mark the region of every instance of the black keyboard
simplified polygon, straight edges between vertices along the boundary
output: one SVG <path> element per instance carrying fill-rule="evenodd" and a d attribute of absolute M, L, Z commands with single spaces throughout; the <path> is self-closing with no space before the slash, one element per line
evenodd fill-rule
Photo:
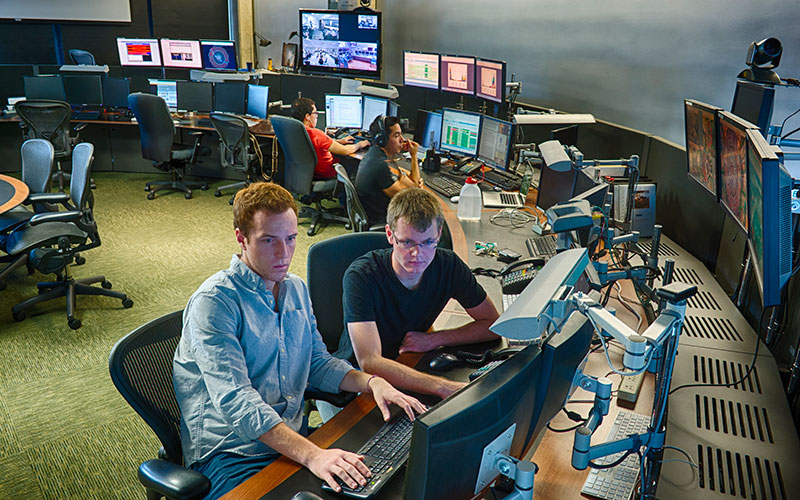
<path fill-rule="evenodd" d="M 486 373 L 490 372 L 489 371 L 503 363 L 506 359 L 502 359 L 498 360 L 494 360 L 479 368 L 470 373 L 468 377 L 470 381 L 471 381 Z"/>
<path fill-rule="evenodd" d="M 526 246 L 531 257 L 551 257 L 556 255 L 556 235 L 547 235 L 540 237 L 534 237 L 526 239 Z"/>
<path fill-rule="evenodd" d="M 364 455 L 364 462 L 373 474 L 365 485 L 352 489 L 336 478 L 343 490 L 339 493 L 349 497 L 365 499 L 373 497 L 397 472 L 408 459 L 413 424 L 405 413 L 401 413 L 391 421 L 384 424 L 356 453 Z M 324 482 L 321 489 L 329 491 L 334 491 Z"/>
<path fill-rule="evenodd" d="M 71 120 L 98 120 L 102 114 L 102 110 L 73 110 L 71 116 Z"/>
<path fill-rule="evenodd" d="M 483 173 L 484 179 L 487 182 L 501 188 L 505 191 L 519 191 L 521 186 L 522 178 L 516 175 L 492 169 L 485 169 Z M 473 175 L 479 179 L 482 173 L 477 173 Z"/>
<path fill-rule="evenodd" d="M 463 184 L 441 175 L 437 175 L 431 176 L 425 179 L 425 185 L 426 185 L 435 191 L 449 198 L 459 195 Z"/>

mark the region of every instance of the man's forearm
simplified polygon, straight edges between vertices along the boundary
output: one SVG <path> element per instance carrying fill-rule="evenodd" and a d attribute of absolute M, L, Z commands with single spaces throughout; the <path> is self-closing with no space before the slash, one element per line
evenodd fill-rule
<path fill-rule="evenodd" d="M 492 341 L 500 338 L 488 329 L 495 320 L 481 319 L 468 323 L 457 328 L 433 331 L 427 334 L 437 337 L 437 346 L 444 346 L 461 345 Z"/>
<path fill-rule="evenodd" d="M 423 394 L 431 394 L 443 397 L 454 391 L 453 382 L 443 378 L 420 372 L 401 363 L 377 355 L 360 363 L 365 372 L 382 377 L 396 388 Z"/>
<path fill-rule="evenodd" d="M 294 431 L 284 423 L 279 423 L 260 437 L 259 440 L 276 451 L 302 465 L 307 467 L 311 457 L 321 449 L 306 438 Z"/>

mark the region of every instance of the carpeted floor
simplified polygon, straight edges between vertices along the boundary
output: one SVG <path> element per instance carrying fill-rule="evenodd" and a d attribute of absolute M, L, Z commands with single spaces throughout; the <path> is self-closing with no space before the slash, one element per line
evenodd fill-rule
<path fill-rule="evenodd" d="M 131 410 L 113 386 L 106 369 L 109 352 L 116 341 L 137 326 L 170 311 L 183 308 L 190 294 L 211 274 L 228 266 L 231 255 L 239 250 L 233 235 L 231 210 L 226 197 L 214 198 L 212 191 L 197 191 L 193 200 L 185 200 L 181 194 L 162 194 L 152 201 L 146 200 L 142 185 L 155 176 L 147 174 L 95 173 L 95 213 L 103 245 L 85 253 L 86 264 L 71 268 L 75 278 L 104 274 L 116 290 L 124 291 L 134 302 L 132 309 L 124 309 L 119 300 L 103 297 L 78 297 L 76 315 L 84 324 L 76 332 L 67 327 L 64 298 L 36 307 L 21 324 L 13 321 L 10 306 L 36 293 L 35 282 L 53 278 L 18 270 L 9 279 L 8 288 L 0 293 L 0 499 L 144 499 L 144 491 L 135 476 L 140 462 L 154 457 L 159 444 L 147 425 Z M 324 227 L 315 237 L 306 237 L 307 222 L 301 221 L 296 252 L 290 271 L 304 278 L 307 249 L 313 242 L 347 232 L 341 224 Z"/>

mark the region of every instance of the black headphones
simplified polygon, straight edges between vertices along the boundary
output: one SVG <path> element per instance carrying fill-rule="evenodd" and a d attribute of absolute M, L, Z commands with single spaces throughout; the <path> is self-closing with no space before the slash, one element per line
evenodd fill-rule
<path fill-rule="evenodd" d="M 385 147 L 388 143 L 388 136 L 386 130 L 385 123 L 386 117 L 383 115 L 379 115 L 376 119 L 378 122 L 378 129 L 373 136 L 373 140 L 376 145 L 381 148 Z"/>

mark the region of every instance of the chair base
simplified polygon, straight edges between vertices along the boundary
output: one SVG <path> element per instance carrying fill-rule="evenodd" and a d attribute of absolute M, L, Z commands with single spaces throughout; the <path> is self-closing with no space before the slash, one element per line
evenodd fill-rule
<path fill-rule="evenodd" d="M 72 329 L 78 329 L 81 325 L 80 320 L 74 317 L 76 295 L 100 295 L 120 299 L 124 308 L 132 308 L 133 302 L 124 293 L 110 290 L 111 284 L 103 275 L 78 280 L 70 278 L 61 281 L 37 283 L 39 295 L 26 300 L 12 307 L 12 315 L 15 321 L 23 321 L 26 317 L 26 311 L 40 303 L 66 296 L 66 302 L 68 326 Z M 90 285 L 101 282 L 102 288 Z"/>
<path fill-rule="evenodd" d="M 4 290 L 7 286 L 7 278 L 13 271 L 24 265 L 28 265 L 28 271 L 31 275 L 33 271 L 29 264 L 28 251 L 11 260 L 10 264 L 0 271 L 0 291 Z M 4 262 L 9 261 L 4 259 L 0 259 L 0 262 Z"/>
<path fill-rule="evenodd" d="M 145 183 L 145 190 L 147 193 L 147 199 L 151 200 L 155 198 L 155 193 L 158 191 L 169 190 L 183 192 L 186 199 L 192 199 L 192 188 L 199 188 L 204 191 L 208 189 L 208 183 L 201 181 L 194 181 L 172 180 L 170 181 L 153 181 Z"/>
<path fill-rule="evenodd" d="M 215 197 L 222 197 L 222 190 L 235 189 L 229 200 L 229 204 L 232 205 L 236 194 L 239 190 L 248 186 L 253 182 L 248 179 L 248 180 L 238 182 L 221 186 L 215 189 L 214 194 Z"/>
<path fill-rule="evenodd" d="M 313 236 L 318 232 L 321 222 L 339 222 L 343 223 L 347 226 L 349 226 L 350 222 L 349 218 L 329 211 L 323 208 L 319 202 L 316 202 L 314 207 L 306 206 L 301 208 L 298 214 L 298 217 L 307 218 L 311 218 L 311 224 L 307 232 L 307 236 Z"/>

